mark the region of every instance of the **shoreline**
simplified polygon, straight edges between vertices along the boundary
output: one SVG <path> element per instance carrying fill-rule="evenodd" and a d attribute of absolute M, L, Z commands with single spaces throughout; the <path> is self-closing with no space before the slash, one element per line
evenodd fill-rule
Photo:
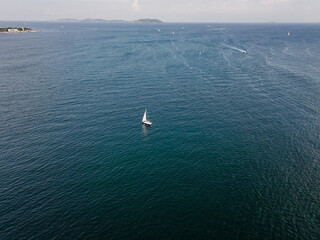
<path fill-rule="evenodd" d="M 0 33 L 18 33 L 35 32 L 41 32 L 39 31 L 31 28 L 23 27 L 12 27 L 8 26 L 10 27 L 1 27 L 0 29 Z"/>
<path fill-rule="evenodd" d="M 19 33 L 33 33 L 40 32 L 40 30 L 32 30 L 28 31 L 13 31 L 7 32 L 9 31 L 5 32 L 6 31 L 0 32 L 1 33 L 6 33 L 10 34 Z"/>

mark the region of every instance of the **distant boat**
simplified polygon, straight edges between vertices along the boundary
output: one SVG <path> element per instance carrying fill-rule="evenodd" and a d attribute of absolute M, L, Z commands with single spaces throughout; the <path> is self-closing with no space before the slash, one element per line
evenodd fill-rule
<path fill-rule="evenodd" d="M 149 126 L 153 125 L 152 124 L 152 122 L 148 120 L 147 119 L 147 110 L 146 108 L 142 119 L 142 124 Z"/>
<path fill-rule="evenodd" d="M 288 36 L 292 35 L 290 34 L 292 33 L 288 32 Z"/>

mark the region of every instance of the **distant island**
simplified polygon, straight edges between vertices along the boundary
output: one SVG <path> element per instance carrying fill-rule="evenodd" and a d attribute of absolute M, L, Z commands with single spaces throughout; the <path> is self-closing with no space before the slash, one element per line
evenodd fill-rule
<path fill-rule="evenodd" d="M 141 19 L 129 21 L 121 20 L 111 20 L 99 19 L 95 19 L 89 18 L 81 20 L 69 18 L 64 18 L 66 19 L 59 19 L 55 21 L 62 22 L 76 22 L 93 23 L 135 23 L 152 24 L 157 24 L 164 23 L 164 22 L 158 19 L 150 19 L 152 18 Z"/>
<path fill-rule="evenodd" d="M 23 28 L 13 27 L 8 27 L 6 28 L 0 28 L 0 33 L 18 33 L 33 32 L 39 32 L 39 31 L 31 29 L 32 28 L 28 28 L 22 27 Z"/>
<path fill-rule="evenodd" d="M 142 19 L 131 21 L 134 23 L 146 23 L 159 24 L 164 23 L 160 20 L 156 19 L 145 18 L 147 19 Z"/>

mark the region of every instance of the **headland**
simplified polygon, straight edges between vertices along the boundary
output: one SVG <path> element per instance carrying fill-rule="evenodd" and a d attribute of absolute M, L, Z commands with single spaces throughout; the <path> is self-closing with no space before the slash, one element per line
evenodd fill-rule
<path fill-rule="evenodd" d="M 34 32 L 39 32 L 38 30 L 34 30 L 30 28 L 20 27 L 8 27 L 4 28 L 0 28 L 0 33 L 19 33 Z"/>

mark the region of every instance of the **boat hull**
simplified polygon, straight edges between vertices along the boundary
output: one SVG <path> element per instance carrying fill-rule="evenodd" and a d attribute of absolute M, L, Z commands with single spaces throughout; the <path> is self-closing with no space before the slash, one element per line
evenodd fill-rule
<path fill-rule="evenodd" d="M 149 121 L 144 121 L 141 123 L 147 126 L 151 126 L 153 124 Z"/>

